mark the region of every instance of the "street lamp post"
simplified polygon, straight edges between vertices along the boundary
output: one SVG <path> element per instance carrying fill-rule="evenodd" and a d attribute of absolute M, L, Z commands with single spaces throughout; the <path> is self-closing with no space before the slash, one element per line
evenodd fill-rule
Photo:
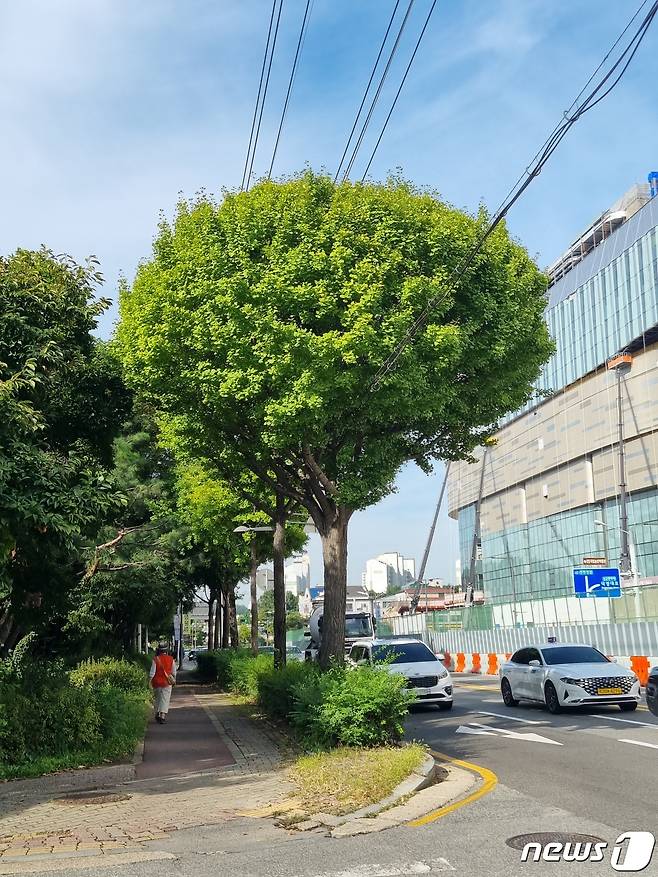
<path fill-rule="evenodd" d="M 607 362 L 607 369 L 616 371 L 617 389 L 618 432 L 619 483 L 620 495 L 620 554 L 619 567 L 621 575 L 628 576 L 632 575 L 632 567 L 628 535 L 627 494 L 625 476 L 625 462 L 624 429 L 622 394 L 622 376 L 630 371 L 632 364 L 632 356 L 624 352 L 614 356 Z"/>

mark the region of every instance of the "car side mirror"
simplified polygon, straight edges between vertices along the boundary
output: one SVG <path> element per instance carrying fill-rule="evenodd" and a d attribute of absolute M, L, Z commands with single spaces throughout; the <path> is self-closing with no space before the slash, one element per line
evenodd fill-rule
<path fill-rule="evenodd" d="M 529 661 L 529 666 L 534 667 L 541 667 L 541 663 L 538 659 L 533 659 Z"/>

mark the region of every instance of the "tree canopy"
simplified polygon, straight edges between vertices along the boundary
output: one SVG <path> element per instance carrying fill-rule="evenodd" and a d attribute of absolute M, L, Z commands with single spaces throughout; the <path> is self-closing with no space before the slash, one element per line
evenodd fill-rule
<path fill-rule="evenodd" d="M 309 173 L 282 183 L 263 181 L 244 194 L 227 193 L 218 205 L 206 197 L 180 204 L 173 224 L 162 222 L 151 260 L 141 265 L 132 289 L 123 289 L 118 340 L 130 382 L 151 401 L 187 448 L 202 457 L 219 462 L 237 459 L 273 489 L 308 509 L 323 540 L 326 597 L 322 660 L 342 655 L 348 520 L 354 510 L 364 508 L 391 492 L 400 465 L 411 459 L 427 470 L 436 459 L 464 458 L 493 431 L 498 418 L 523 404 L 552 346 L 543 319 L 546 281 L 524 249 L 510 238 L 503 224 L 490 236 L 464 279 L 454 289 L 446 282 L 481 232 L 486 216 L 472 217 L 397 179 L 383 185 L 340 183 Z M 428 311 L 426 321 L 375 392 L 373 376 L 422 312 Z"/>

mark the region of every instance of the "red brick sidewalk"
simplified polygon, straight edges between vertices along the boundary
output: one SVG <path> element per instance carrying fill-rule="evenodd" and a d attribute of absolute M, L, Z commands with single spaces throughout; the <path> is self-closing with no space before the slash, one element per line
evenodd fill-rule
<path fill-rule="evenodd" d="M 160 725 L 153 719 L 149 725 L 146 736 L 143 762 L 137 766 L 136 777 L 142 779 L 178 775 L 221 768 L 236 763 L 234 758 L 205 711 L 201 708 L 190 687 L 183 686 L 174 689 L 166 724 Z"/>

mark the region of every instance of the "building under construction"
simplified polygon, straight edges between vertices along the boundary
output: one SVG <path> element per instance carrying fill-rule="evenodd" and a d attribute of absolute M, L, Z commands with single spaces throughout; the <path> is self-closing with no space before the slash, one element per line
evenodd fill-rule
<path fill-rule="evenodd" d="M 493 445 L 480 452 L 477 464 L 452 464 L 448 483 L 449 513 L 458 520 L 464 586 L 486 593 L 486 606 L 462 610 L 472 615 L 468 626 L 499 627 L 658 618 L 658 204 L 656 174 L 651 174 L 649 184 L 636 186 L 587 228 L 549 269 L 546 320 L 557 349 L 538 380 L 536 395 L 527 406 L 502 422 Z M 583 600 L 574 596 L 572 569 L 587 563 L 619 567 L 622 573 L 623 598 Z"/>

